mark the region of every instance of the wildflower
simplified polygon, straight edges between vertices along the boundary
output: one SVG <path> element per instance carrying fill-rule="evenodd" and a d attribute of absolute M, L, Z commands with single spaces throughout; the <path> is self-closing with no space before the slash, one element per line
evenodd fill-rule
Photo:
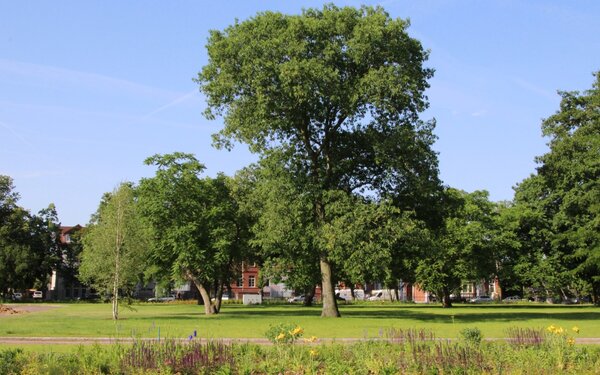
<path fill-rule="evenodd" d="M 303 333 L 303 329 L 300 327 L 296 327 L 295 329 L 290 332 L 292 336 L 296 336 L 301 334 Z"/>
<path fill-rule="evenodd" d="M 314 343 L 319 339 L 315 336 L 311 336 L 310 338 L 305 338 L 304 341 L 310 343 Z"/>
<path fill-rule="evenodd" d="M 286 336 L 285 333 L 281 332 L 276 338 L 276 340 L 283 340 L 285 337 Z"/>
<path fill-rule="evenodd" d="M 310 356 L 312 357 L 316 357 L 318 355 L 318 351 L 314 349 L 311 349 L 309 352 Z"/>
<path fill-rule="evenodd" d="M 565 330 L 561 327 L 557 327 L 556 332 L 555 330 L 555 334 L 559 335 L 563 334 Z"/>
<path fill-rule="evenodd" d="M 551 333 L 554 333 L 556 329 L 557 328 L 553 325 L 549 325 L 551 326 L 547 327 L 547 331 Z"/>
<path fill-rule="evenodd" d="M 571 346 L 574 345 L 575 341 L 576 340 L 572 337 L 569 337 L 566 342 L 567 342 L 567 344 Z"/>
<path fill-rule="evenodd" d="M 579 333 L 579 328 L 578 326 L 574 326 L 572 329 L 572 331 L 576 332 L 574 333 Z"/>

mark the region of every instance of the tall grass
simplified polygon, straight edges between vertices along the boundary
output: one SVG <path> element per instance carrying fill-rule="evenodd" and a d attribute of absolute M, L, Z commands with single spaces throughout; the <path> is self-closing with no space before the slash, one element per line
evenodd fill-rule
<path fill-rule="evenodd" d="M 483 341 L 478 346 L 467 342 L 435 339 L 433 333 L 426 331 L 387 329 L 388 340 L 376 339 L 349 344 L 333 343 L 316 345 L 282 344 L 263 346 L 252 344 L 233 344 L 201 339 L 181 340 L 141 340 L 131 345 L 116 344 L 103 346 L 81 347 L 70 353 L 35 353 L 17 350 L 0 350 L 0 373 L 5 374 L 244 374 L 481 374 L 553 374 L 557 373 L 588 374 L 600 374 L 600 346 L 571 345 L 567 340 L 548 340 L 542 345 L 517 345 L 513 342 L 497 341 L 489 342 Z M 521 337 L 526 344 L 529 332 L 516 329 L 514 337 Z"/>

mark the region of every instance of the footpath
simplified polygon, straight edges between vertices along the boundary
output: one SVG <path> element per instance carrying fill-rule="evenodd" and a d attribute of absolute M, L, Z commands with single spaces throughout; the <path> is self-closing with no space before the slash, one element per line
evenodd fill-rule
<path fill-rule="evenodd" d="M 13 344 L 20 345 L 39 344 L 43 345 L 64 344 L 68 344 L 79 345 L 129 343 L 144 341 L 176 340 L 182 342 L 187 342 L 191 340 L 187 339 L 176 339 L 168 338 L 164 339 L 150 338 L 118 338 L 96 337 L 22 337 L 0 336 L 0 344 Z M 192 340 L 204 342 L 215 341 L 226 343 L 249 343 L 261 345 L 273 345 L 270 341 L 265 338 L 220 338 L 214 339 L 196 338 Z M 298 341 L 298 344 L 305 345 L 309 345 L 329 343 L 354 343 L 368 341 L 382 341 L 388 339 L 340 338 L 319 338 L 315 343 Z M 575 344 L 600 345 L 600 338 L 575 338 Z M 503 338 L 487 338 L 486 341 L 490 341 L 507 340 Z M 452 339 L 437 338 L 440 341 L 452 341 Z"/>

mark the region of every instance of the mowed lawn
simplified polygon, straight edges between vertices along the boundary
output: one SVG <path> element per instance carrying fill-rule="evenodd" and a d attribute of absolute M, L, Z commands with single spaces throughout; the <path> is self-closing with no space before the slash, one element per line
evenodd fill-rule
<path fill-rule="evenodd" d="M 271 324 L 294 323 L 304 328 L 306 336 L 316 336 L 320 338 L 365 338 L 384 337 L 389 328 L 404 329 L 414 328 L 432 330 L 438 338 L 454 338 L 459 336 L 459 331 L 467 327 L 478 327 L 486 338 L 497 338 L 506 337 L 506 329 L 512 327 L 542 328 L 551 325 L 557 325 L 569 329 L 577 325 L 580 329 L 579 337 L 600 337 L 600 308 L 588 305 L 566 306 L 529 304 L 508 305 L 494 304 L 481 306 L 459 305 L 445 310 L 437 305 L 388 304 L 374 304 L 340 305 L 342 319 L 320 318 L 320 306 L 308 308 L 298 305 L 263 305 L 259 306 L 225 305 L 219 315 L 208 317 L 203 314 L 203 306 L 189 304 L 167 303 L 154 304 L 144 303 L 134 305 L 132 310 L 121 307 L 121 319 L 115 323 L 111 318 L 111 304 L 76 303 L 72 304 L 47 304 L 48 310 L 0 317 L 0 336 L 55 337 L 158 337 L 159 333 L 161 338 L 184 338 L 197 331 L 198 336 L 206 338 L 262 338 Z"/>

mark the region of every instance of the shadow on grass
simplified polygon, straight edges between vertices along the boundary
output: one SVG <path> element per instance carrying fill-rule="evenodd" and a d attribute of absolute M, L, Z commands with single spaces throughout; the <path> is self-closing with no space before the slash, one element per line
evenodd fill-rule
<path fill-rule="evenodd" d="M 204 306 L 197 304 L 197 311 L 173 312 L 166 314 L 160 314 L 160 319 L 185 320 L 210 319 L 215 318 L 221 320 L 226 320 L 233 319 L 237 320 L 246 318 L 250 319 L 263 318 L 267 319 L 271 317 L 319 317 L 321 313 L 321 306 L 306 307 L 295 305 L 259 305 L 255 306 L 233 305 L 227 305 L 222 308 L 220 313 L 213 316 L 206 316 L 204 313 Z M 149 321 L 156 320 L 157 316 L 140 316 L 135 320 L 145 320 Z"/>
<path fill-rule="evenodd" d="M 438 305 L 407 305 L 390 304 L 386 305 L 344 305 L 340 306 L 342 317 L 348 319 L 409 319 L 424 322 L 433 322 L 446 323 L 451 319 L 458 323 L 499 322 L 514 322 L 555 319 L 570 321 L 600 321 L 600 309 L 589 306 L 524 305 L 488 305 L 484 306 L 460 305 L 447 309 L 442 308 Z M 245 319 L 305 317 L 320 317 L 321 311 L 321 306 L 305 307 L 297 305 L 267 305 L 260 306 L 226 305 L 215 318 L 222 321 Z M 203 306 L 197 306 L 197 311 L 173 312 L 166 314 L 161 314 L 161 319 L 184 320 L 213 319 L 204 315 Z M 135 318 L 139 320 L 155 320 L 156 316 L 148 316 Z"/>
<path fill-rule="evenodd" d="M 571 311 L 560 311 L 546 310 L 526 311 L 516 309 L 512 311 L 501 311 L 493 309 L 487 309 L 470 312 L 463 309 L 449 309 L 443 314 L 431 312 L 425 310 L 415 311 L 405 310 L 395 311 L 391 310 L 360 312 L 362 311 L 344 311 L 342 315 L 349 318 L 370 319 L 410 319 L 425 322 L 434 322 L 445 323 L 453 317 L 454 321 L 458 323 L 495 322 L 515 322 L 537 320 L 544 320 L 553 319 L 579 321 L 596 321 L 600 320 L 600 312 L 575 310 Z"/>

